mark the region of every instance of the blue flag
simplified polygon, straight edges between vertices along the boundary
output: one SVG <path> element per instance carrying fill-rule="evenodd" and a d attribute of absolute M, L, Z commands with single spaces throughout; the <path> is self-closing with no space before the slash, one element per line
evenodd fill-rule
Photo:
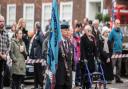
<path fill-rule="evenodd" d="M 51 79 L 55 79 L 56 67 L 58 63 L 58 55 L 59 47 L 59 43 L 61 40 L 62 34 L 61 36 L 60 25 L 59 15 L 58 8 L 58 4 L 57 0 L 52 0 L 52 10 L 51 19 L 50 32 L 50 36 L 48 44 L 48 50 L 47 63 L 49 67 L 49 69 L 52 73 L 53 76 L 51 77 L 55 77 Z M 52 83 L 52 81 L 50 81 L 50 84 L 53 84 Z M 52 86 L 52 85 L 49 85 L 51 86 Z"/>
<path fill-rule="evenodd" d="M 48 66 L 49 64 L 50 69 L 54 75 L 56 72 L 56 66 L 54 65 L 58 64 L 58 55 L 59 45 L 58 45 L 61 40 L 61 36 L 60 25 L 59 14 L 58 9 L 58 5 L 57 0 L 53 0 L 52 3 L 52 10 L 51 19 L 51 23 L 50 36 L 48 46 L 48 55 L 49 53 L 47 60 Z"/>

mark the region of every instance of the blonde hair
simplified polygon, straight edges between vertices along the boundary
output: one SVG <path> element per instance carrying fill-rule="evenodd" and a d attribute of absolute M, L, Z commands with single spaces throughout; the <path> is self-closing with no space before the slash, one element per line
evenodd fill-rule
<path fill-rule="evenodd" d="M 17 27 L 15 28 L 19 29 L 22 29 L 22 22 L 25 20 L 22 18 L 21 17 L 18 21 Z"/>

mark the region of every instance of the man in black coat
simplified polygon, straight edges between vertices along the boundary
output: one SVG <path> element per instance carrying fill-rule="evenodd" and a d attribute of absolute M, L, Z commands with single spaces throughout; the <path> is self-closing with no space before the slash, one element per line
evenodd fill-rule
<path fill-rule="evenodd" d="M 32 39 L 32 42 L 30 48 L 30 53 L 29 57 L 32 59 L 37 60 L 38 59 L 42 59 L 43 58 L 42 47 L 43 42 L 44 38 L 43 40 L 44 37 L 43 34 L 41 30 L 41 26 L 39 22 L 37 22 L 36 21 L 35 26 L 36 33 Z M 43 68 L 41 64 L 42 63 L 35 63 L 34 66 L 34 89 L 38 89 L 38 85 L 40 85 L 43 89 L 43 81 L 42 83 L 43 79 L 43 73 L 42 75 L 43 71 Z"/>
<path fill-rule="evenodd" d="M 98 55 L 99 58 L 100 56 L 101 51 L 102 53 L 102 49 L 100 45 L 101 44 L 103 43 L 103 39 L 102 38 L 101 33 L 98 27 L 99 27 L 99 20 L 94 20 L 92 26 L 92 34 L 94 35 L 96 42 L 97 49 Z"/>
<path fill-rule="evenodd" d="M 58 63 L 56 75 L 56 82 L 55 89 L 71 89 L 72 87 L 72 63 L 73 53 L 73 49 L 71 43 L 68 39 L 67 34 L 68 29 L 69 31 L 69 27 L 68 23 L 69 22 L 63 21 L 61 25 L 62 36 L 62 40 L 59 45 L 59 52 Z"/>

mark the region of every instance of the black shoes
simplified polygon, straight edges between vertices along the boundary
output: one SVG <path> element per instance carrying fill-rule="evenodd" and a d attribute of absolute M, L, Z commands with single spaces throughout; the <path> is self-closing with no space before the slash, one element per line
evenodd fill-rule
<path fill-rule="evenodd" d="M 107 81 L 107 84 L 112 84 L 112 81 Z"/>
<path fill-rule="evenodd" d="M 39 87 L 41 88 L 30 88 L 33 89 L 43 89 L 43 87 Z"/>
<path fill-rule="evenodd" d="M 123 81 L 121 80 L 116 80 L 116 83 L 123 83 Z"/>

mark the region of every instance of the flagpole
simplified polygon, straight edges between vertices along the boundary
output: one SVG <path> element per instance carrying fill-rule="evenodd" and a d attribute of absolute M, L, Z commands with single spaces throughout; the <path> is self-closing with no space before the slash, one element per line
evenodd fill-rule
<path fill-rule="evenodd" d="M 115 8 L 116 0 L 112 0 L 112 19 L 113 27 L 114 27 L 115 15 Z"/>

